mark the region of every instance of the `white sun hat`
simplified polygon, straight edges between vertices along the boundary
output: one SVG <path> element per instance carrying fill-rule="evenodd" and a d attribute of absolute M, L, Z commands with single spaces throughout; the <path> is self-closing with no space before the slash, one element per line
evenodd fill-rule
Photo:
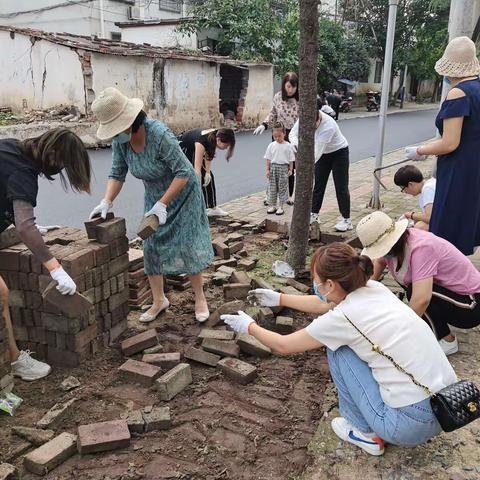
<path fill-rule="evenodd" d="M 136 98 L 129 98 L 113 87 L 108 87 L 99 94 L 92 104 L 92 111 L 99 122 L 99 127 L 97 131 L 97 137 L 101 140 L 109 139 L 129 128 L 132 124 L 144 105 L 143 100 Z"/>
<path fill-rule="evenodd" d="M 435 67 L 436 72 L 440 75 L 455 78 L 464 78 L 479 75 L 480 71 L 480 65 L 476 53 L 475 43 L 469 38 L 465 36 L 461 36 L 451 40 L 447 46 L 442 57 L 436 62 Z"/>
<path fill-rule="evenodd" d="M 375 211 L 361 219 L 357 226 L 356 230 L 358 237 L 364 248 L 361 254 L 366 255 L 372 259 L 379 258 L 385 256 L 398 241 L 407 228 L 409 222 L 407 218 L 396 222 L 390 218 L 387 214 L 379 211 Z"/>

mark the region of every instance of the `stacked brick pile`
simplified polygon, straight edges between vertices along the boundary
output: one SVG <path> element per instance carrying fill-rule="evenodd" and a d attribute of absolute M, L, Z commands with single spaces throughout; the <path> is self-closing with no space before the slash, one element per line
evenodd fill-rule
<path fill-rule="evenodd" d="M 66 366 L 76 366 L 99 349 L 113 341 L 127 328 L 128 302 L 129 293 L 128 286 L 128 244 L 124 219 L 111 217 L 106 221 L 97 220 L 86 222 L 87 236 L 83 230 L 68 227 L 49 232 L 44 238 L 52 253 L 77 284 L 77 289 L 93 304 L 89 310 L 79 311 L 73 298 L 71 308 L 61 309 L 42 298 L 42 294 L 51 282 L 50 274 L 36 259 L 23 243 L 19 243 L 0 250 L 0 274 L 5 280 L 10 290 L 10 308 L 15 338 L 20 348 L 35 351 L 37 356 L 51 363 Z"/>
<path fill-rule="evenodd" d="M 10 362 L 7 331 L 6 329 L 5 320 L 2 314 L 3 308 L 1 301 L 0 302 L 0 394 L 11 391 L 13 387 L 13 377 L 10 373 Z"/>
<path fill-rule="evenodd" d="M 152 303 L 152 295 L 147 276 L 144 271 L 144 259 L 143 250 L 130 248 L 128 252 L 129 262 L 128 275 L 129 297 L 129 306 L 132 308 L 141 308 L 141 307 Z"/>

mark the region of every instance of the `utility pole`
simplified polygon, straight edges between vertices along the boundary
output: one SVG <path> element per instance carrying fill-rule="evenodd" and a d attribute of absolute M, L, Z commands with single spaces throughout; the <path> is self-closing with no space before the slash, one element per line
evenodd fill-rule
<path fill-rule="evenodd" d="M 103 0 L 99 0 L 100 20 L 100 30 L 101 38 L 105 38 L 105 29 L 104 10 L 104 4 Z"/>
<path fill-rule="evenodd" d="M 375 170 L 382 166 L 386 120 L 389 98 L 389 92 L 391 73 L 396 21 L 397 9 L 399 0 L 389 0 L 389 11 L 386 42 L 382 81 L 381 101 L 379 119 L 379 137 L 375 162 Z M 373 191 L 369 206 L 376 209 L 381 209 L 380 194 L 380 182 L 375 177 L 373 187 Z"/>
<path fill-rule="evenodd" d="M 403 75 L 403 80 L 401 92 L 401 96 L 400 109 L 403 109 L 406 93 L 406 86 L 407 78 L 408 66 L 406 63 L 404 68 Z"/>

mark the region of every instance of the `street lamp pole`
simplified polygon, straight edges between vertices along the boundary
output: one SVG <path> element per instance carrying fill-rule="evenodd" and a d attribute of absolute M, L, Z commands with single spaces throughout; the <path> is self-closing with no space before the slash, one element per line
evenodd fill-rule
<path fill-rule="evenodd" d="M 395 29 L 397 10 L 399 0 L 389 0 L 389 11 L 384 62 L 382 80 L 381 100 L 379 118 L 379 136 L 376 156 L 375 161 L 375 170 L 382 166 L 386 120 L 390 90 L 389 92 L 390 85 L 393 50 L 394 45 Z M 375 177 L 373 187 L 373 191 L 369 206 L 376 209 L 381 209 L 380 194 L 380 182 Z"/>

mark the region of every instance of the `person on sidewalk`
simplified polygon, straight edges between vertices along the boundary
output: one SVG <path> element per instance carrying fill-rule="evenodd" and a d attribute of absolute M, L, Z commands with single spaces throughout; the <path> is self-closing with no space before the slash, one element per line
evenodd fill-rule
<path fill-rule="evenodd" d="M 407 147 L 406 151 L 408 159 L 419 160 L 431 155 L 438 155 L 436 178 L 437 178 L 435 199 L 429 226 L 431 232 L 447 240 L 458 248 L 464 255 L 471 255 L 475 247 L 480 245 L 480 163 L 478 157 L 480 149 L 480 81 L 478 77 L 480 70 L 480 65 L 477 58 L 475 44 L 467 37 L 458 37 L 450 41 L 442 57 L 434 66 L 437 73 L 444 76 L 446 80 L 452 87 L 442 105 L 435 122 L 441 136 L 440 139 L 419 147 Z"/>
<path fill-rule="evenodd" d="M 310 296 L 287 295 L 264 289 L 253 290 L 249 298 L 256 304 L 264 306 L 281 306 L 319 316 L 305 328 L 288 335 L 282 335 L 263 328 L 241 310 L 237 315 L 221 315 L 224 322 L 237 332 L 250 334 L 262 343 L 281 355 L 290 355 L 326 346 L 330 372 L 337 389 L 341 417 L 332 419 L 332 428 L 341 439 L 357 446 L 372 455 L 383 455 L 385 442 L 400 446 L 413 447 L 424 443 L 441 432 L 441 428 L 431 408 L 429 394 L 398 369 L 386 358 L 374 350 L 365 336 L 410 373 L 416 380 L 436 392 L 457 381 L 456 375 L 430 329 L 408 306 L 401 301 L 385 286 L 369 279 L 373 272 L 373 264 L 368 257 L 358 255 L 352 247 L 345 243 L 336 242 L 318 249 L 311 260 L 311 272 L 315 294 Z"/>
<path fill-rule="evenodd" d="M 232 158 L 235 145 L 235 135 L 233 130 L 228 128 L 223 128 L 219 129 L 195 129 L 184 132 L 179 137 L 180 146 L 187 158 L 192 164 L 201 182 L 204 200 L 208 216 L 225 216 L 229 214 L 217 206 L 215 179 L 211 167 L 213 159 L 217 149 L 223 150 L 227 150 L 226 158 L 227 162 Z"/>
<path fill-rule="evenodd" d="M 97 137 L 102 140 L 112 139 L 112 165 L 103 200 L 91 211 L 90 218 L 100 215 L 103 219 L 111 209 L 114 201 L 122 189 L 128 170 L 135 177 L 142 180 L 145 188 L 144 205 L 145 216 L 156 215 L 160 228 L 144 241 L 144 257 L 145 269 L 153 295 L 153 305 L 139 317 L 140 322 L 147 323 L 152 321 L 170 305 L 164 294 L 164 275 L 188 274 L 195 294 L 195 316 L 198 322 L 205 322 L 209 316 L 207 301 L 204 294 L 202 272 L 213 261 L 213 252 L 207 216 L 203 201 L 199 179 L 190 163 L 182 151 L 174 134 L 160 121 L 149 119 L 143 109 L 143 101 L 136 98 L 128 98 L 115 88 L 109 87 L 100 93 L 92 104 L 92 110 L 99 122 Z"/>
<path fill-rule="evenodd" d="M 419 206 L 422 212 L 417 212 L 413 211 L 404 213 L 404 217 L 414 222 L 415 228 L 419 228 L 428 231 L 435 194 L 436 184 L 436 179 L 432 177 L 427 180 L 425 180 L 421 171 L 413 165 L 406 165 L 397 170 L 394 176 L 394 183 L 401 188 L 401 192 L 414 196 L 418 196 Z"/>
<path fill-rule="evenodd" d="M 334 114 L 333 118 L 337 121 L 339 120 L 340 107 L 342 100 L 341 95 L 336 91 L 338 90 L 334 89 L 333 93 L 329 93 L 326 98 L 327 101 L 329 106 L 334 110 Z"/>
<path fill-rule="evenodd" d="M 328 115 L 317 110 L 315 138 L 315 177 L 310 220 L 311 224 L 319 221 L 319 213 L 322 205 L 326 187 L 331 172 L 333 173 L 333 177 L 338 205 L 342 217 L 335 226 L 335 230 L 343 232 L 354 229 L 350 217 L 350 195 L 348 186 L 349 180 L 349 150 L 348 143 L 335 120 Z M 299 124 L 298 119 L 290 133 L 290 140 L 294 148 L 298 147 L 298 138 Z"/>
<path fill-rule="evenodd" d="M 53 280 L 57 282 L 57 289 L 64 295 L 73 295 L 76 290 L 76 284 L 60 265 L 43 241 L 40 230 L 35 224 L 34 209 L 37 203 L 38 185 L 38 177 L 41 176 L 53 181 L 53 176 L 59 174 L 63 185 L 67 185 L 63 170 L 73 191 L 90 193 L 91 168 L 88 153 L 81 139 L 69 129 L 58 128 L 49 131 L 37 137 L 21 141 L 14 139 L 0 139 L 0 225 L 0 234 L 13 223 L 22 241 L 31 251 L 37 261 L 41 262 L 49 272 Z M 27 381 L 33 381 L 47 376 L 51 371 L 50 365 L 32 358 L 30 350 L 19 350 L 14 335 L 9 308 L 9 292 L 6 282 L 0 276 L 0 295 L 7 332 L 12 371 L 13 375 Z"/>
<path fill-rule="evenodd" d="M 364 217 L 358 224 L 357 231 L 359 239 L 364 247 L 362 254 L 369 256 L 374 262 L 373 280 L 378 280 L 386 266 L 395 280 L 405 288 L 410 306 L 418 316 L 422 317 L 434 332 L 445 354 L 449 355 L 458 352 L 458 342 L 455 336 L 451 333 L 449 325 L 464 329 L 469 329 L 480 325 L 480 274 L 468 258 L 449 242 L 426 231 L 414 228 L 407 228 L 408 219 L 395 222 L 385 213 L 378 211 Z"/>
<path fill-rule="evenodd" d="M 276 93 L 273 99 L 273 104 L 271 110 L 263 123 L 256 128 L 253 133 L 255 135 L 261 135 L 267 129 L 277 123 L 281 123 L 284 127 L 286 132 L 285 138 L 288 143 L 290 131 L 298 118 L 299 99 L 298 86 L 299 82 L 298 75 L 294 72 L 287 72 L 282 79 L 281 91 Z M 293 205 L 293 200 L 295 181 L 294 173 L 289 178 L 289 198 L 286 204 Z M 264 203 L 268 206 L 268 197 Z M 295 172 L 295 163 L 292 170 Z"/>
<path fill-rule="evenodd" d="M 293 173 L 293 165 L 295 158 L 293 146 L 285 140 L 285 129 L 281 123 L 275 123 L 272 129 L 273 142 L 269 144 L 264 157 L 266 161 L 266 176 L 269 181 L 268 188 L 268 201 L 270 206 L 267 210 L 268 214 L 284 215 L 284 204 L 288 199 L 288 179 Z"/>

